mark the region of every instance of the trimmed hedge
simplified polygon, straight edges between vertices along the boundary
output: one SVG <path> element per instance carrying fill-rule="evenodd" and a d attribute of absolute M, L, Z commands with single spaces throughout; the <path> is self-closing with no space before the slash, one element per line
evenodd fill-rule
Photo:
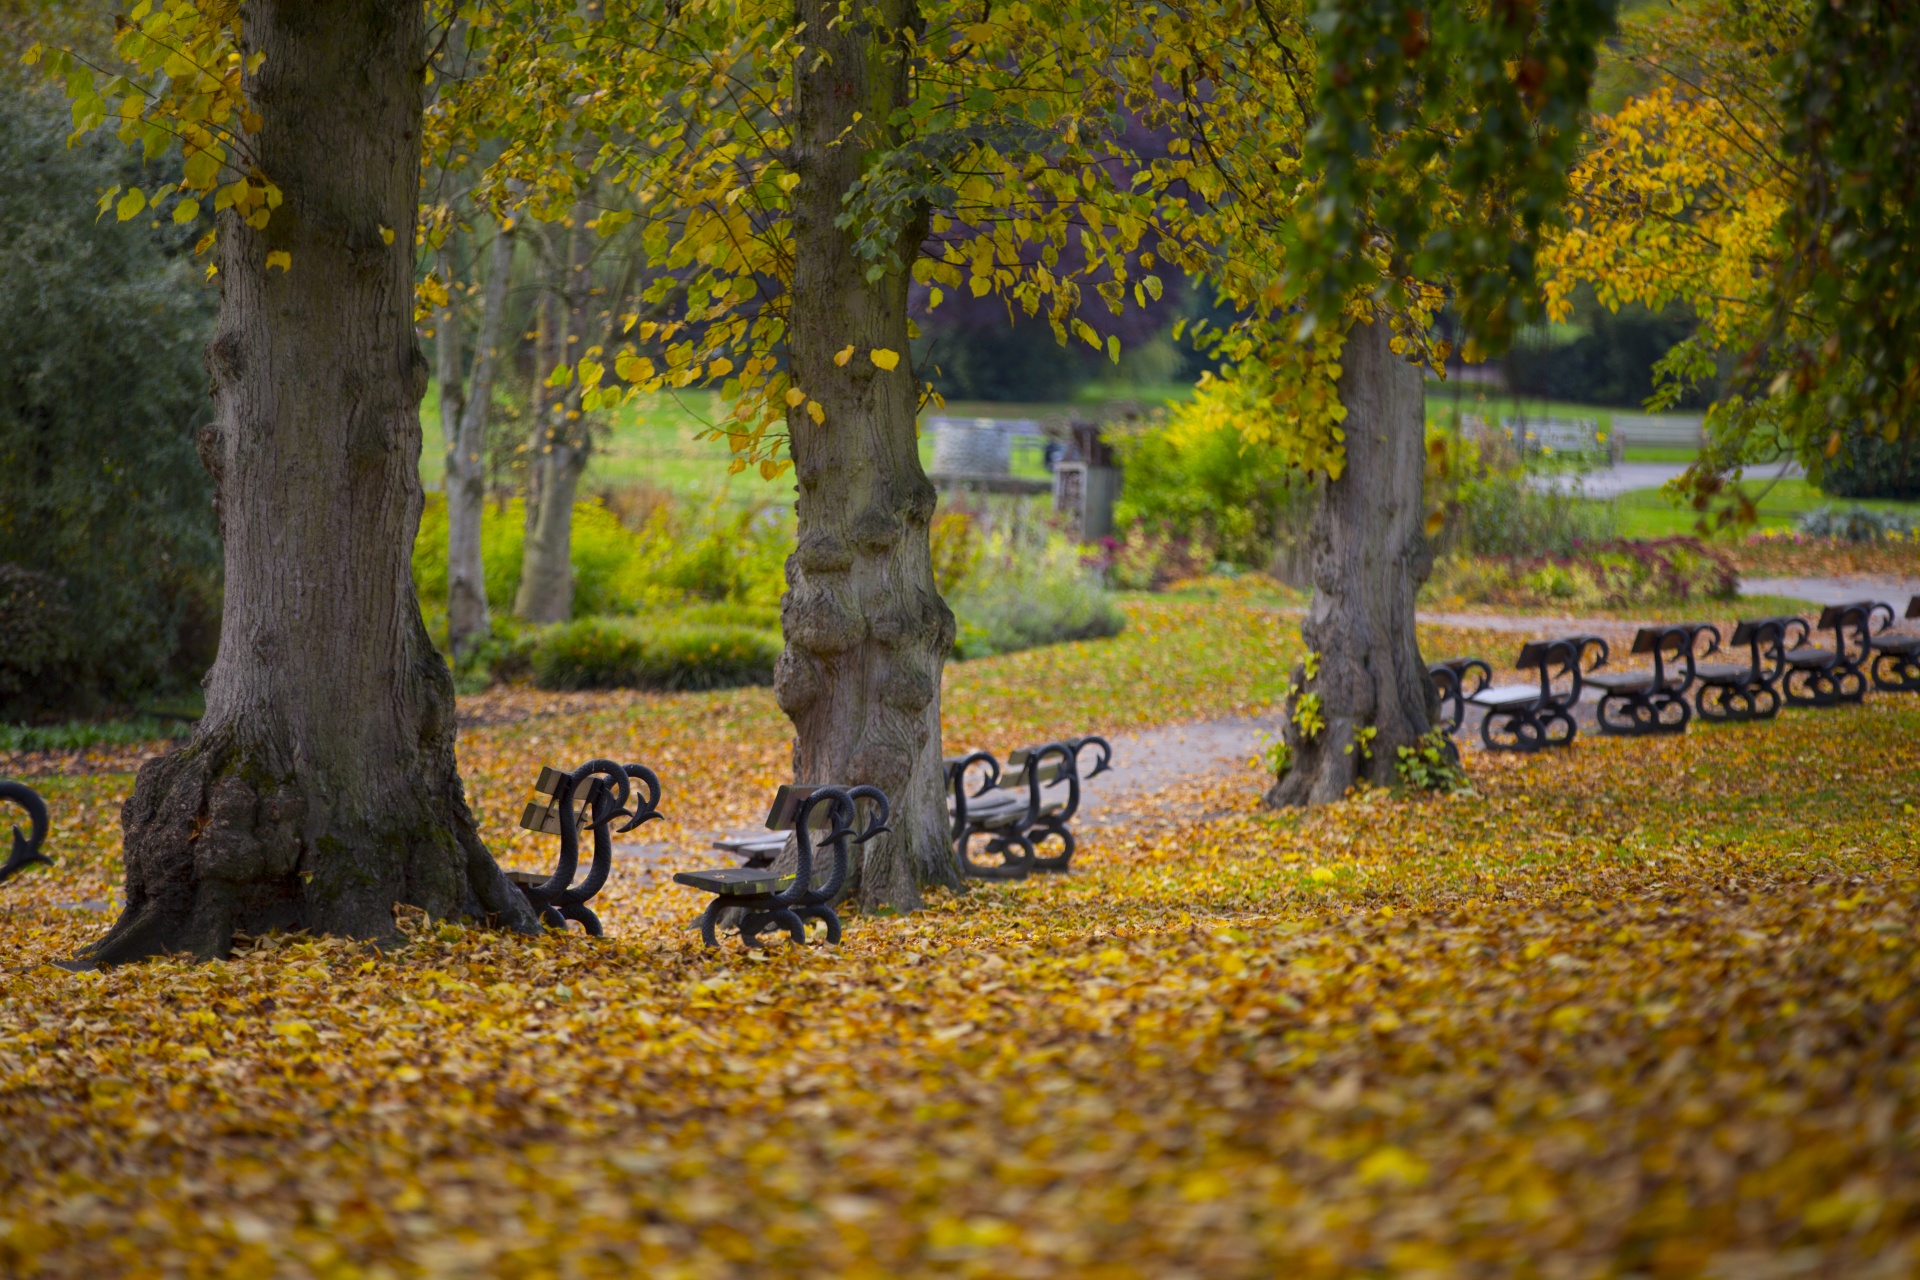
<path fill-rule="evenodd" d="M 655 628 L 622 618 L 588 617 L 530 634 L 524 642 L 534 683 L 544 689 L 630 688 L 696 690 L 771 683 L 774 665 L 782 648 L 779 634 L 755 627 L 687 621 Z"/>

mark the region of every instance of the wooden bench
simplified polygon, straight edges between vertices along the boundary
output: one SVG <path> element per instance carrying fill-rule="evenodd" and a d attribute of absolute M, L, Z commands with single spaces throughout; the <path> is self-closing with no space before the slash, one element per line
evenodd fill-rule
<path fill-rule="evenodd" d="M 1860 601 L 1824 607 L 1813 629 L 1833 632 L 1835 647 L 1828 649 L 1806 644 L 1804 635 L 1800 645 L 1788 648 L 1784 655 L 1785 670 L 1780 685 L 1786 705 L 1798 707 L 1824 707 L 1861 702 L 1869 682 L 1863 665 L 1869 658 L 1874 619 L 1884 614 L 1881 629 L 1892 622 L 1892 608 L 1884 603 Z"/>
<path fill-rule="evenodd" d="M 1872 652 L 1871 677 L 1874 689 L 1885 692 L 1920 692 L 1920 633 L 1882 633 L 1869 638 L 1868 644 Z M 1920 619 L 1920 594 L 1909 599 L 1904 616 L 1909 620 Z"/>
<path fill-rule="evenodd" d="M 1467 700 L 1486 690 L 1491 680 L 1491 670 L 1488 662 L 1475 658 L 1457 658 L 1430 664 L 1427 670 L 1438 694 L 1441 717 L 1437 723 L 1449 737 L 1458 732 L 1464 721 Z"/>
<path fill-rule="evenodd" d="M 1480 732 L 1486 749 L 1527 752 L 1570 745 L 1579 730 L 1571 711 L 1582 695 L 1586 675 L 1606 662 L 1609 648 L 1603 639 L 1589 634 L 1525 643 L 1514 663 L 1517 670 L 1537 672 L 1538 683 L 1483 687 L 1462 700 L 1485 711 Z"/>
<path fill-rule="evenodd" d="M 8 858 L 0 868 L 0 884 L 32 865 L 51 865 L 52 860 L 41 852 L 49 828 L 49 816 L 44 801 L 34 790 L 22 783 L 0 780 L 0 800 L 7 800 L 19 805 L 28 815 L 31 835 L 23 835 L 17 826 L 13 827 L 11 850 Z"/>
<path fill-rule="evenodd" d="M 1595 716 L 1602 733 L 1633 736 L 1658 733 L 1677 733 L 1685 731 L 1692 714 L 1686 695 L 1696 679 L 1696 643 L 1703 635 L 1709 639 L 1709 654 L 1718 649 L 1719 632 L 1707 624 L 1680 624 L 1638 628 L 1629 653 L 1651 656 L 1652 668 L 1588 673 L 1583 682 L 1602 691 Z"/>
<path fill-rule="evenodd" d="M 1102 737 L 1090 735 L 1013 751 L 1003 768 L 990 752 L 975 751 L 946 759 L 952 840 L 964 874 L 974 879 L 1022 880 L 1035 872 L 1066 872 L 1077 844 L 1068 824 L 1076 814 L 1081 800 L 1081 782 L 1111 769 L 1111 745 Z M 977 836 L 985 839 L 984 853 L 1001 858 L 998 864 L 975 862 L 970 845 Z M 1083 775 L 1078 761 L 1082 751 L 1095 751 L 1093 767 Z M 1050 840 L 1059 842 L 1059 852 L 1042 856 L 1038 848 Z M 977 767 L 981 770 L 978 788 L 968 792 L 968 774 Z"/>
<path fill-rule="evenodd" d="M 1695 708 L 1702 718 L 1718 722 L 1748 721 L 1774 718 L 1782 704 L 1778 684 L 1785 669 L 1785 652 L 1804 643 L 1810 629 L 1808 623 L 1800 617 L 1780 616 L 1739 621 L 1727 642 L 1727 650 L 1748 649 L 1747 661 L 1695 662 Z"/>
<path fill-rule="evenodd" d="M 766 867 L 730 867 L 675 873 L 674 882 L 716 895 L 696 921 L 707 946 L 718 946 L 717 933 L 726 911 L 737 911 L 737 932 L 747 946 L 760 946 L 759 933 L 771 927 L 784 928 L 794 943 L 806 943 L 806 920 L 819 920 L 826 926 L 825 941 L 838 944 L 842 925 L 831 904 L 844 887 L 848 875 L 849 841 L 860 845 L 888 830 L 889 803 L 883 792 L 873 786 L 804 785 L 785 784 L 777 790 L 766 820 L 767 830 L 779 833 L 782 847 L 788 832 L 794 832 L 798 863 L 794 874 L 782 874 Z M 825 829 L 818 846 L 832 852 L 831 869 L 824 883 L 814 885 L 815 830 Z M 859 800 L 871 802 L 869 825 L 855 835 Z"/>
<path fill-rule="evenodd" d="M 625 833 L 657 817 L 662 786 L 652 771 L 638 764 L 623 765 L 597 758 L 568 773 L 544 766 L 534 785 L 535 799 L 526 805 L 519 824 L 525 829 L 561 837 L 560 860 L 552 875 L 507 871 L 506 878 L 520 890 L 543 923 L 563 930 L 569 920 L 580 923 L 589 935 L 601 937 L 603 930 L 596 914 L 585 904 L 601 890 L 610 872 L 612 858 L 610 824 L 622 816 L 629 820 L 611 834 Z M 593 859 L 584 881 L 573 884 L 579 861 L 579 832 L 584 826 L 593 832 Z M 625 808 L 635 779 L 645 787 L 645 797 L 636 798 L 633 809 Z"/>

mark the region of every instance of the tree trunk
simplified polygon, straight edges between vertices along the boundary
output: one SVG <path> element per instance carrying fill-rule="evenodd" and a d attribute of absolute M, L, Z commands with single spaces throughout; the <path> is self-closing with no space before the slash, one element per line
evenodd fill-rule
<path fill-rule="evenodd" d="M 959 886 L 959 869 L 948 842 L 943 788 L 939 690 L 955 622 L 934 583 L 928 532 L 937 497 L 919 462 L 916 438 L 917 386 L 908 361 L 907 275 L 893 270 L 869 281 L 870 262 L 854 252 L 855 231 L 837 226 L 844 198 L 908 91 L 898 31 L 918 20 L 908 0 L 883 0 L 849 17 L 834 0 L 799 0 L 795 12 L 807 32 L 797 80 L 793 142 L 795 261 L 789 355 L 794 383 L 825 411 L 818 425 L 803 406 L 790 410 L 788 424 L 796 473 L 798 534 L 782 608 L 786 647 L 776 669 L 775 695 L 797 729 L 793 768 L 797 782 L 877 785 L 892 800 L 892 832 L 866 845 L 848 891 L 869 908 L 913 909 L 928 885 Z M 899 261 L 911 262 L 924 231 L 924 212 L 898 230 Z M 893 370 L 879 368 L 870 353 L 884 350 L 900 356 Z M 851 358 L 836 364 L 836 354 L 851 345 Z"/>
<path fill-rule="evenodd" d="M 1412 745 L 1431 728 L 1438 707 L 1415 636 L 1415 596 L 1430 568 L 1431 556 L 1424 530 L 1424 384 L 1419 369 L 1390 351 L 1390 325 L 1384 318 L 1351 329 L 1342 354 L 1339 393 L 1344 408 L 1346 466 L 1340 478 L 1324 484 L 1309 543 L 1315 594 L 1301 633 L 1318 669 L 1295 668 L 1284 735 L 1292 760 L 1265 797 L 1269 806 L 1312 805 L 1338 800 L 1359 777 L 1383 786 L 1395 782 L 1398 747 Z M 1325 727 L 1300 726 L 1313 720 L 1314 699 Z"/>
<path fill-rule="evenodd" d="M 557 402 L 543 380 L 558 362 L 576 363 L 580 357 L 590 290 L 586 220 L 591 216 L 591 206 L 583 200 L 574 207 L 568 224 L 567 249 L 559 295 L 565 306 L 549 305 L 559 318 L 546 327 L 553 351 L 536 375 L 545 394 L 539 401 L 534 456 L 529 460 L 528 523 L 514 613 L 524 620 L 539 623 L 565 622 L 572 617 L 574 583 L 570 560 L 572 515 L 579 482 L 590 454 L 590 440 L 580 408 L 580 390 L 577 376 Z"/>
<path fill-rule="evenodd" d="M 457 662 L 466 659 L 491 633 L 485 588 L 481 533 L 486 484 L 487 436 L 495 381 L 503 335 L 513 244 L 511 231 L 503 225 L 498 227 L 488 250 L 483 271 L 481 309 L 471 372 L 452 431 L 446 415 L 447 375 L 442 373 L 443 421 L 447 451 L 445 483 L 449 523 L 448 602 L 450 645 Z M 453 340 L 458 351 L 458 329 L 455 325 Z M 452 377 L 459 378 L 457 355 Z"/>
<path fill-rule="evenodd" d="M 452 677 L 425 634 L 410 576 L 410 553 L 421 507 L 419 405 L 428 371 L 411 323 L 425 39 L 419 0 L 259 0 L 249 5 L 242 54 L 265 56 L 246 83 L 263 167 L 285 196 L 262 231 L 223 214 L 219 241 L 220 319 L 208 356 L 218 414 L 200 442 L 216 484 L 225 548 L 225 598 L 219 654 L 207 678 L 206 714 L 188 745 L 143 767 L 124 811 L 126 910 L 84 959 L 106 965 L 173 951 L 222 956 L 234 932 L 296 927 L 365 938 L 392 935 L 392 907 L 405 902 L 439 916 L 493 916 L 527 931 L 537 923 L 479 842 L 455 765 Z M 290 254 L 290 266 L 267 266 L 273 252 Z"/>

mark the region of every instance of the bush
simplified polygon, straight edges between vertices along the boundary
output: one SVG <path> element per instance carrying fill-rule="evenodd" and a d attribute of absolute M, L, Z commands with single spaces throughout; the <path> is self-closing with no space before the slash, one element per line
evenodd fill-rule
<path fill-rule="evenodd" d="M 0 81 L 0 313 L 0 563 L 16 570 L 0 593 L 0 715 L 15 717 L 139 700 L 157 691 L 189 688 L 209 664 L 217 635 L 219 552 L 210 483 L 195 453 L 194 434 L 210 415 L 201 353 L 211 332 L 213 304 L 188 251 L 190 232 L 142 218 L 123 223 L 95 217 L 98 192 L 120 183 L 163 183 L 167 160 L 138 177 L 140 163 L 111 138 L 66 145 L 70 125 L 63 100 Z M 20 610 L 59 620 L 57 635 L 15 648 Z M 27 591 L 19 573 L 35 575 Z"/>
<path fill-rule="evenodd" d="M 1836 510 L 1828 506 L 1822 506 L 1802 515 L 1797 523 L 1799 531 L 1813 537 L 1832 538 L 1854 544 L 1880 542 L 1889 534 L 1905 537 L 1920 531 L 1920 524 L 1911 517 L 1895 512 L 1880 512 L 1859 506 Z"/>
<path fill-rule="evenodd" d="M 1241 568 L 1265 567 L 1279 543 L 1302 536 L 1312 513 L 1314 490 L 1304 477 L 1287 466 L 1276 449 L 1248 444 L 1233 426 L 1219 423 L 1216 417 L 1176 408 L 1166 421 L 1108 432 L 1126 477 L 1121 498 L 1115 509 L 1116 526 L 1125 540 L 1137 529 L 1170 545 L 1205 547 L 1218 559 Z"/>
<path fill-rule="evenodd" d="M 791 513 L 780 507 L 730 508 L 717 499 L 703 504 L 658 500 L 623 521 L 619 494 L 575 504 L 571 560 L 575 577 L 574 616 L 635 615 L 692 602 L 729 603 L 776 609 L 784 584 L 784 562 L 793 545 Z M 488 602 L 495 611 L 510 610 L 519 587 L 525 526 L 524 502 L 516 498 L 503 508 L 489 503 L 482 519 L 482 557 Z M 426 608 L 444 608 L 446 596 L 447 515 L 443 496 L 429 494 L 412 558 L 415 583 Z"/>
<path fill-rule="evenodd" d="M 1904 438 L 1890 443 L 1877 433 L 1855 430 L 1845 440 L 1842 451 L 1821 468 L 1819 486 L 1823 492 L 1836 497 L 1860 498 L 1907 499 L 1920 497 L 1920 431 L 1910 431 Z"/>
<path fill-rule="evenodd" d="M 986 530 L 977 543 L 970 573 L 947 597 L 958 621 L 954 656 L 967 659 L 1027 649 L 1058 642 L 1114 636 L 1124 629 L 1125 618 L 1098 580 L 1097 573 L 1084 564 L 1077 544 L 1043 522 L 1025 517 L 1013 506 L 998 523 L 978 522 L 975 527 Z"/>
<path fill-rule="evenodd" d="M 1422 596 L 1427 600 L 1526 607 L 1612 608 L 1735 599 L 1739 578 L 1732 563 L 1690 537 L 1645 541 L 1620 540 L 1585 549 L 1576 557 L 1480 557 L 1457 555 L 1441 561 Z"/>
<path fill-rule="evenodd" d="M 769 683 L 782 645 L 777 633 L 746 626 L 709 624 L 672 624 L 653 628 L 626 618 L 590 617 L 538 631 L 524 641 L 534 684 L 546 689 L 631 688 L 694 690 Z"/>
<path fill-rule="evenodd" d="M 1542 492 L 1528 485 L 1525 475 L 1504 472 L 1460 483 L 1446 519 L 1442 542 L 1454 549 L 1481 555 L 1510 556 L 1543 555 L 1572 556 L 1580 547 L 1612 541 L 1618 531 L 1617 517 L 1611 505 L 1552 491 Z"/>

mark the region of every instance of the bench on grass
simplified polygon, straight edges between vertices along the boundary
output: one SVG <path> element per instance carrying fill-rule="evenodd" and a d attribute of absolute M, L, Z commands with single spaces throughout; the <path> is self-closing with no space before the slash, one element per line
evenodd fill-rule
<path fill-rule="evenodd" d="M 1891 606 L 1869 600 L 1824 607 L 1813 629 L 1833 633 L 1835 647 L 1828 649 L 1802 643 L 1785 651 L 1781 689 L 1787 706 L 1822 707 L 1861 702 L 1867 687 L 1867 676 L 1863 666 L 1870 656 L 1873 633 L 1891 624 L 1893 614 Z M 1881 618 L 1879 629 L 1872 624 Z"/>
<path fill-rule="evenodd" d="M 1474 692 L 1461 694 L 1462 704 L 1480 707 L 1485 711 L 1481 726 L 1482 741 L 1488 750 L 1529 752 L 1571 744 L 1579 730 L 1571 710 L 1579 701 L 1587 674 L 1606 663 L 1609 649 L 1604 639 L 1590 634 L 1526 642 L 1515 661 L 1516 669 L 1537 672 L 1538 683 L 1489 686 L 1483 681 Z M 1475 660 L 1454 660 L 1463 667 Z"/>
<path fill-rule="evenodd" d="M 1602 733 L 1627 736 L 1684 732 L 1693 714 L 1686 697 L 1696 678 L 1696 645 L 1701 636 L 1709 639 L 1705 657 L 1719 649 L 1719 631 L 1707 624 L 1678 624 L 1638 628 L 1629 653 L 1651 656 L 1652 668 L 1588 673 L 1583 681 L 1602 691 L 1595 715 Z"/>
<path fill-rule="evenodd" d="M 1868 645 L 1872 652 L 1871 677 L 1874 689 L 1885 692 L 1920 692 L 1920 633 L 1883 633 L 1869 637 Z M 1920 619 L 1920 595 L 1914 595 L 1909 600 L 1904 616 L 1909 620 Z"/>
<path fill-rule="evenodd" d="M 1467 700 L 1486 690 L 1491 680 L 1491 670 L 1488 662 L 1475 658 L 1457 658 L 1430 664 L 1426 670 L 1438 694 L 1441 717 L 1437 723 L 1448 736 L 1457 733 L 1464 721 Z"/>
<path fill-rule="evenodd" d="M 1786 666 L 1786 652 L 1804 643 L 1810 631 L 1808 623 L 1800 617 L 1782 616 L 1739 621 L 1727 642 L 1727 651 L 1748 649 L 1747 661 L 1695 662 L 1694 706 L 1703 719 L 1721 722 L 1772 719 L 1782 705 L 1778 685 Z"/>
<path fill-rule="evenodd" d="M 590 936 L 602 936 L 603 929 L 595 913 L 585 904 L 601 890 L 610 872 L 612 859 L 610 824 L 621 816 L 629 820 L 611 834 L 622 834 L 660 816 L 661 785 L 652 771 L 638 764 L 622 765 L 598 758 L 567 772 L 544 766 L 534 785 L 536 799 L 525 806 L 519 826 L 539 833 L 559 835 L 561 844 L 560 860 L 552 875 L 514 871 L 505 872 L 507 880 L 518 888 L 544 924 L 564 930 L 568 920 L 579 922 Z M 574 885 L 579 859 L 579 831 L 584 827 L 593 831 L 593 858 L 585 879 Z M 645 788 L 645 797 L 636 798 L 632 810 L 626 807 L 635 779 Z"/>
<path fill-rule="evenodd" d="M 760 946 L 759 934 L 770 927 L 784 928 L 794 943 L 806 943 L 806 920 L 819 920 L 826 925 L 826 942 L 839 943 L 842 925 L 831 904 L 844 886 L 848 875 L 849 843 L 863 844 L 888 830 L 889 804 L 883 792 L 873 786 L 801 785 L 785 784 L 778 789 L 766 821 L 767 830 L 780 833 L 782 846 L 789 831 L 795 833 L 798 860 L 795 873 L 785 875 L 765 867 L 731 867 L 675 873 L 674 882 L 716 895 L 697 920 L 705 944 L 718 947 L 717 931 L 727 910 L 737 911 L 737 932 L 747 946 Z M 818 847 L 832 852 L 831 870 L 823 883 L 814 886 L 815 830 L 825 828 Z M 871 803 L 869 824 L 856 835 L 857 802 L 864 799 Z"/>
<path fill-rule="evenodd" d="M 1102 737 L 1091 735 L 1012 751 L 1004 768 L 990 752 L 975 751 L 945 760 L 949 791 L 951 835 L 964 875 L 978 879 L 1021 880 L 1036 872 L 1066 872 L 1077 844 L 1068 825 L 1081 802 L 1081 782 L 1111 769 L 1111 745 Z M 970 847 L 976 836 L 985 838 L 984 853 L 1001 858 L 998 864 L 975 862 Z M 1082 751 L 1095 751 L 1093 767 L 1082 775 L 1079 762 Z M 968 774 L 978 766 L 981 780 L 973 792 L 968 791 Z M 1038 849 L 1049 841 L 1058 841 L 1059 852 L 1043 856 Z"/>

